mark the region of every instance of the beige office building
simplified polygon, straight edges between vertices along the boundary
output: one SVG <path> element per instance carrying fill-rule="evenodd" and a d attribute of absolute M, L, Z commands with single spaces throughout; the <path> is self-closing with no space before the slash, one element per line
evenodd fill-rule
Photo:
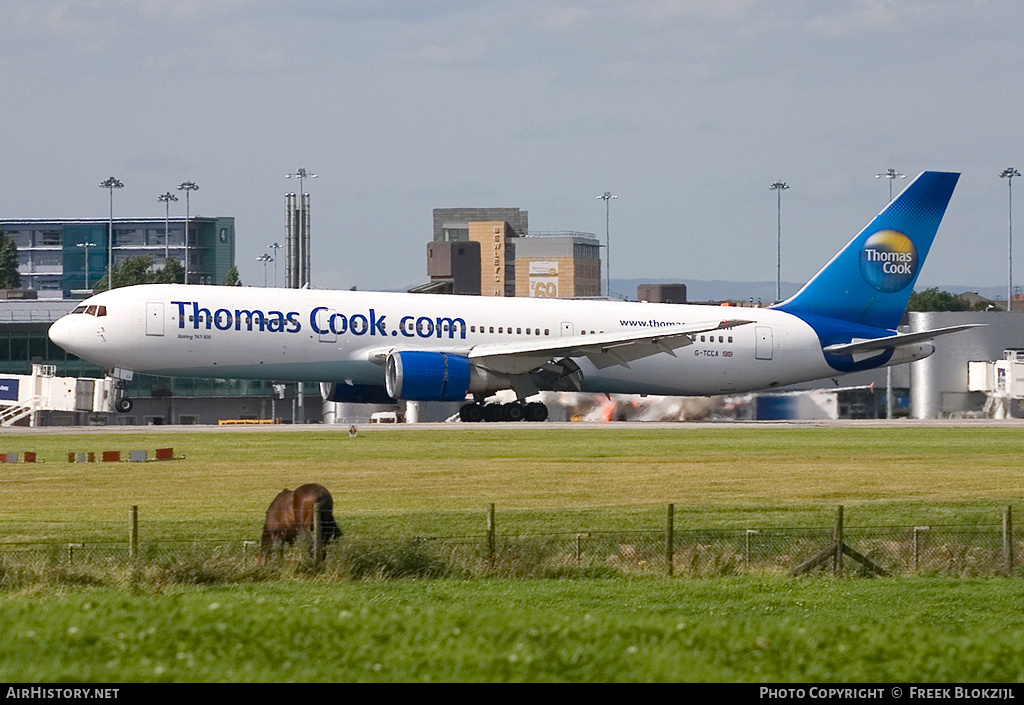
<path fill-rule="evenodd" d="M 570 298 L 600 296 L 600 243 L 593 234 L 572 231 L 528 233 L 528 213 L 517 208 L 450 208 L 434 210 L 434 237 L 428 248 L 428 272 L 431 282 L 413 290 L 423 292 L 473 294 L 485 296 Z M 479 256 L 479 279 L 474 261 Z"/>
<path fill-rule="evenodd" d="M 511 234 L 511 227 L 505 221 L 470 221 L 468 225 L 468 241 L 479 243 L 481 268 L 480 275 L 480 295 L 502 297 L 510 295 L 507 284 L 514 280 L 515 274 L 514 244 L 510 241 L 515 235 Z"/>
<path fill-rule="evenodd" d="M 571 232 L 541 233 L 518 239 L 516 243 L 515 276 L 515 296 L 520 297 L 573 298 L 599 296 L 601 292 L 599 243 L 595 236 L 587 233 Z"/>

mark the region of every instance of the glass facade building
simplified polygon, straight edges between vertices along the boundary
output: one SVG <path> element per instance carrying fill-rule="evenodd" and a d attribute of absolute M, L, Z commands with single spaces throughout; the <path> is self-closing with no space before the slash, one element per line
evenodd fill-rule
<path fill-rule="evenodd" d="M 19 252 L 19 268 L 23 288 L 36 290 L 41 298 L 80 298 L 105 274 L 110 253 L 116 267 L 132 256 L 149 255 L 157 268 L 163 267 L 166 256 L 175 257 L 184 265 L 188 262 L 189 282 L 197 284 L 221 284 L 235 260 L 235 230 L 233 217 L 191 217 L 188 224 L 189 248 L 185 249 L 185 221 L 181 218 L 167 222 L 163 218 L 113 219 L 113 247 L 110 251 L 110 219 L 0 219 L 0 230 L 14 240 Z"/>

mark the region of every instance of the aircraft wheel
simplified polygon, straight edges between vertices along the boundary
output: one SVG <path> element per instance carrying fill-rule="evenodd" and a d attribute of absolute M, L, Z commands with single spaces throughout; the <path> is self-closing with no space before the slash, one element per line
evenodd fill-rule
<path fill-rule="evenodd" d="M 130 398 L 126 397 L 122 397 L 115 402 L 115 407 L 118 412 L 122 413 L 126 413 L 131 411 L 133 407 L 133 402 Z"/>
<path fill-rule="evenodd" d="M 502 406 L 503 415 L 503 420 L 514 422 L 522 421 L 525 414 L 525 409 L 523 405 L 516 402 L 506 404 Z"/>
<path fill-rule="evenodd" d="M 525 417 L 527 421 L 536 422 L 544 422 L 548 417 L 548 410 L 545 404 L 538 402 L 531 402 L 525 406 Z"/>
<path fill-rule="evenodd" d="M 483 411 L 480 405 L 475 403 L 473 404 L 467 404 L 461 407 L 459 413 L 461 421 L 471 423 L 480 422 L 483 418 Z"/>
<path fill-rule="evenodd" d="M 487 422 L 495 422 L 503 420 L 502 405 L 493 403 L 491 404 L 486 404 L 482 409 L 483 420 Z"/>

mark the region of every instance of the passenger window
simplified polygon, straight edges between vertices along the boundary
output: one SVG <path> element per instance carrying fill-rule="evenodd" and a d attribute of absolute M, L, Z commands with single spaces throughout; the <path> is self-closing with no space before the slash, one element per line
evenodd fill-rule
<path fill-rule="evenodd" d="M 718 342 L 721 343 L 725 342 L 724 341 L 724 336 L 719 336 L 718 338 Z"/>
<path fill-rule="evenodd" d="M 733 337 L 731 336 L 728 337 L 728 342 L 731 343 L 733 343 Z"/>
<path fill-rule="evenodd" d="M 489 330 L 490 330 L 490 333 L 495 333 L 494 328 L 492 325 Z"/>
<path fill-rule="evenodd" d="M 516 330 L 516 334 L 518 335 L 522 333 L 522 329 L 521 328 L 517 328 Z"/>

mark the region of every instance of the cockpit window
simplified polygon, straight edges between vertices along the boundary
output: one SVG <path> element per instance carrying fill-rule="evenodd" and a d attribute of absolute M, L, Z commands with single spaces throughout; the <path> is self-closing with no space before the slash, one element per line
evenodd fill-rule
<path fill-rule="evenodd" d="M 107 314 L 106 306 L 100 305 L 99 306 L 95 305 L 80 305 L 71 312 L 73 314 L 84 314 L 99 317 L 106 316 Z"/>

